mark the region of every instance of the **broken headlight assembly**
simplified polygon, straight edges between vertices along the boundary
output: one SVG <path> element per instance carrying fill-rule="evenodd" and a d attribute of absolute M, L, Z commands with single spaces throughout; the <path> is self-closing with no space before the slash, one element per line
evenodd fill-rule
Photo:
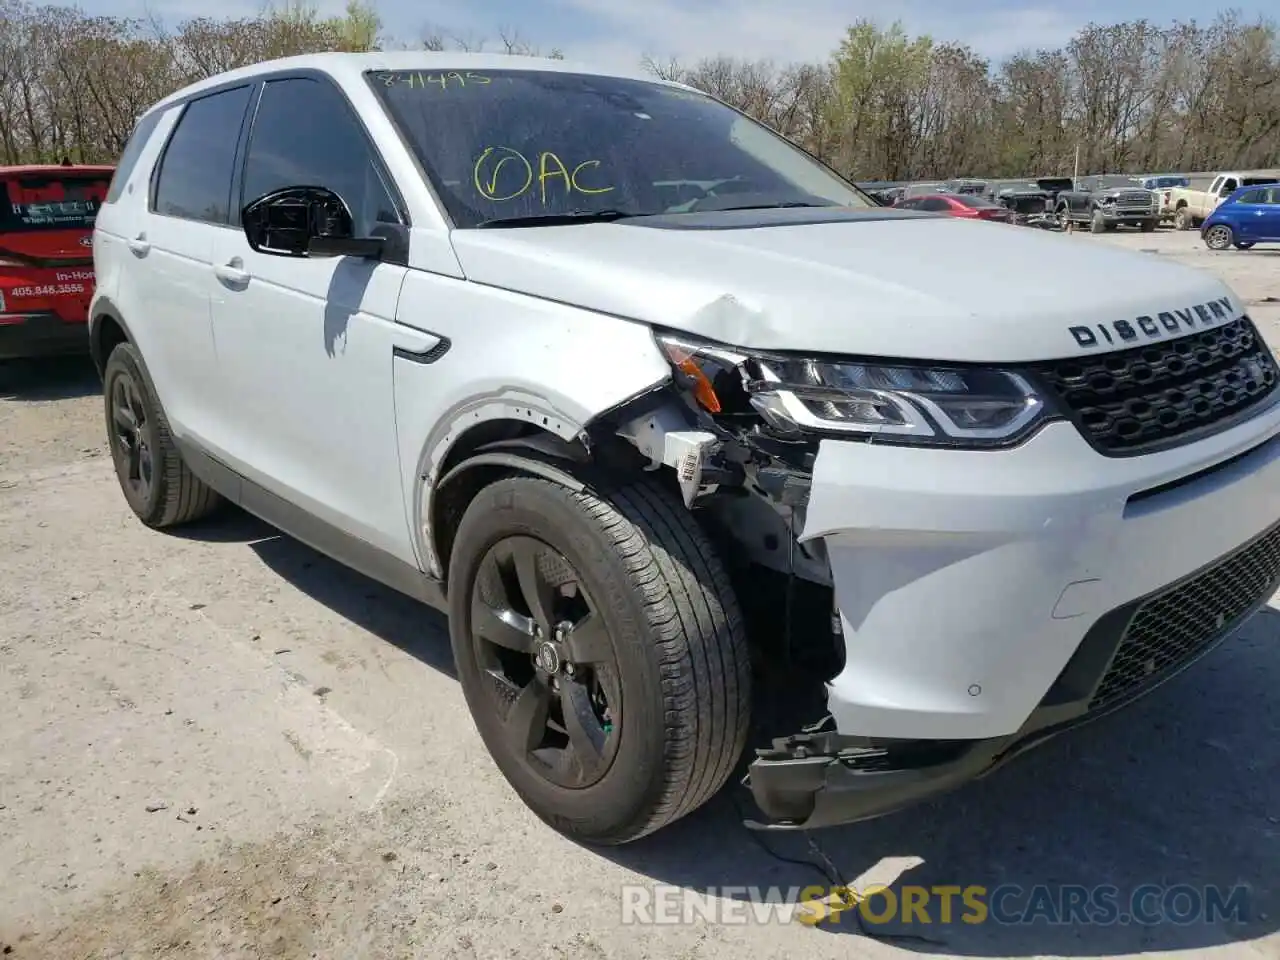
<path fill-rule="evenodd" d="M 1015 371 L 981 367 L 813 358 L 741 350 L 662 332 L 656 335 L 657 344 L 672 364 L 677 381 L 697 405 L 716 419 L 752 417 L 782 437 L 815 434 L 902 444 L 981 448 L 1008 447 L 1021 442 L 1051 416 L 1046 400 L 1030 381 Z"/>

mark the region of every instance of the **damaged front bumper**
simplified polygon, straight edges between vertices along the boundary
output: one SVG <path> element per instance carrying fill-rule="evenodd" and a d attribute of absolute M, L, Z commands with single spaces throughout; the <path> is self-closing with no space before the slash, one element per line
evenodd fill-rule
<path fill-rule="evenodd" d="M 828 730 L 781 738 L 754 759 L 746 781 L 760 809 L 777 827 L 806 829 L 878 817 L 973 780 L 1054 734 L 1122 707 L 1187 668 L 1268 601 L 1280 583 L 1280 400 L 1263 403 L 1254 415 L 1194 441 L 1133 456 L 1105 456 L 1065 417 L 1048 418 L 1031 434 L 996 450 L 827 436 L 793 443 L 736 424 L 751 423 L 750 412 L 731 400 L 734 362 L 700 348 L 673 357 L 703 394 L 706 413 L 694 424 L 657 394 L 643 415 L 635 405 L 609 426 L 654 468 L 671 467 L 688 507 L 701 511 L 732 539 L 727 554 L 783 576 L 787 611 L 817 609 L 842 655 L 824 678 Z M 799 581 L 821 586 L 828 606 L 792 594 Z M 793 649 L 790 616 L 785 616 L 787 648 Z M 777 412 L 767 404 L 754 405 L 761 415 Z"/>
<path fill-rule="evenodd" d="M 886 815 L 986 776 L 1012 759 L 1056 735 L 1124 708 L 1167 682 L 1213 650 L 1280 591 L 1280 523 L 1244 545 L 1172 585 L 1109 612 L 1095 623 L 1035 710 L 1014 734 L 973 740 L 872 741 L 835 732 L 807 733 L 776 739 L 770 748 L 758 751 L 744 782 L 767 821 L 747 820 L 747 827 L 770 830 L 811 829 L 847 824 Z M 1223 597 L 1214 607 L 1205 607 L 1205 596 L 1216 593 Z"/>

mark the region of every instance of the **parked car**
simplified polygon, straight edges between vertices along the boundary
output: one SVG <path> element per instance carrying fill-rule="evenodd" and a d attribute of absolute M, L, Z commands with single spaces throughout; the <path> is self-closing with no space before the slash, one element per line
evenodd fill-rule
<path fill-rule="evenodd" d="M 1056 213 L 1063 224 L 1074 223 L 1087 224 L 1093 234 L 1116 230 L 1119 226 L 1137 226 L 1144 232 L 1151 232 L 1157 229 L 1161 217 L 1156 194 L 1130 178 L 1095 178 L 1083 178 L 1076 189 L 1060 192 L 1056 198 Z"/>
<path fill-rule="evenodd" d="M 1010 222 L 1012 215 L 1007 207 L 979 196 L 955 194 L 934 194 L 921 197 L 909 198 L 900 201 L 896 204 L 897 208 L 943 213 L 962 218 L 1002 222 Z"/>
<path fill-rule="evenodd" d="M 904 199 L 925 196 L 948 191 L 946 184 L 941 182 L 929 182 L 927 183 L 913 183 L 905 186 L 900 199 Z"/>
<path fill-rule="evenodd" d="M 1146 189 L 1157 191 L 1179 187 L 1190 187 L 1190 179 L 1181 175 L 1144 175 L 1134 178 Z"/>
<path fill-rule="evenodd" d="M 1280 186 L 1251 186 L 1238 189 L 1215 208 L 1205 220 L 1201 228 L 1201 235 L 1207 247 L 1213 250 L 1225 250 L 1232 246 L 1244 251 L 1259 243 L 1280 242 Z"/>
<path fill-rule="evenodd" d="M 854 185 L 883 206 L 892 206 L 895 200 L 901 195 L 904 185 L 896 182 L 882 181 L 873 181 L 869 182 L 859 182 Z"/>
<path fill-rule="evenodd" d="M 1061 730 L 1127 705 L 1199 658 L 1263 605 L 1279 585 L 1280 371 L 1238 296 L 1210 273 L 1135 252 L 880 206 L 760 123 L 689 87 L 631 73 L 591 73 L 566 61 L 408 51 L 304 56 L 232 70 L 176 91 L 143 114 L 96 225 L 91 351 L 102 375 L 111 455 L 124 500 L 142 524 L 162 530 L 207 516 L 226 498 L 353 568 L 447 612 L 456 673 L 479 735 L 514 790 L 547 823 L 581 841 L 617 845 L 648 834 L 702 806 L 727 782 L 747 744 L 756 657 L 792 707 L 813 701 L 813 723 L 783 729 L 751 760 L 747 782 L 764 822 L 800 830 L 878 816 L 964 783 Z M 690 206 L 654 184 L 710 183 Z M 769 669 L 770 649 L 806 669 Z"/>
<path fill-rule="evenodd" d="M 989 189 L 989 181 L 977 179 L 966 178 L 950 180 L 944 183 L 947 192 L 964 195 L 985 196 Z"/>
<path fill-rule="evenodd" d="M 1200 226 L 1221 201 L 1242 187 L 1259 186 L 1280 182 L 1280 178 L 1263 175 L 1246 175 L 1239 173 L 1220 173 L 1214 176 L 1207 190 L 1195 190 L 1188 187 L 1171 188 L 1169 202 L 1174 207 L 1174 222 L 1177 229 L 1187 230 Z"/>
<path fill-rule="evenodd" d="M 1063 191 L 1072 189 L 1075 183 L 1071 178 L 1044 177 L 1029 181 L 1014 181 L 997 184 L 994 200 L 1011 211 L 1013 222 L 1021 224 L 1040 221 L 1053 216 L 1058 195 Z"/>
<path fill-rule="evenodd" d="M 1150 190 L 1156 193 L 1160 211 L 1160 222 L 1172 222 L 1175 217 L 1176 211 L 1173 201 L 1173 189 L 1190 187 L 1190 179 L 1180 175 L 1148 175 L 1136 178 L 1143 188 Z"/>
<path fill-rule="evenodd" d="M 0 167 L 0 189 L 4 195 L 0 210 L 0 359 L 16 359 L 63 353 L 88 353 L 87 322 L 89 305 L 94 289 L 92 230 L 97 212 L 106 196 L 114 167 L 68 164 Z"/>

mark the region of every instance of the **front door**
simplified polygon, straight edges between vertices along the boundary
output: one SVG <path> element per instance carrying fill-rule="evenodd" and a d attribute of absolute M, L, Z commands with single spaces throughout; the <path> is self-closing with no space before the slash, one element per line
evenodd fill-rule
<path fill-rule="evenodd" d="M 352 257 L 302 258 L 264 254 L 252 251 L 241 229 L 220 231 L 213 252 L 213 313 L 228 431 L 213 439 L 232 467 L 278 496 L 348 534 L 411 563 L 415 562 L 400 483 L 392 379 L 393 350 L 405 337 L 393 320 L 407 268 L 393 263 Z M 236 193 L 236 223 L 243 205 L 278 188 L 321 185 L 338 193 L 350 207 L 357 236 L 369 236 L 378 223 L 404 223 L 404 216 L 365 129 L 332 81 L 308 76 L 271 80 L 264 85 L 249 137 L 242 183 Z"/>
<path fill-rule="evenodd" d="M 1245 192 L 1232 204 L 1231 212 L 1237 212 L 1235 231 L 1237 240 L 1257 239 L 1260 229 L 1266 190 L 1262 188 L 1256 188 Z"/>

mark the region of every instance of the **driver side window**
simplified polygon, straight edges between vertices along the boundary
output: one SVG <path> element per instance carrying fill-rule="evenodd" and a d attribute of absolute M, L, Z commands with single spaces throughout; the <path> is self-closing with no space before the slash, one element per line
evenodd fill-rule
<path fill-rule="evenodd" d="M 267 193 L 289 186 L 321 186 L 337 192 L 350 207 L 356 236 L 369 236 L 378 223 L 402 223 L 395 203 L 381 178 L 370 141 L 345 99 L 331 83 L 309 78 L 291 78 L 266 82 L 258 108 L 248 149 L 242 192 L 242 203 L 247 203 Z"/>
<path fill-rule="evenodd" d="M 1222 196 L 1226 196 L 1235 191 L 1238 187 L 1238 182 L 1234 179 L 1226 179 L 1222 185 L 1220 192 Z"/>

